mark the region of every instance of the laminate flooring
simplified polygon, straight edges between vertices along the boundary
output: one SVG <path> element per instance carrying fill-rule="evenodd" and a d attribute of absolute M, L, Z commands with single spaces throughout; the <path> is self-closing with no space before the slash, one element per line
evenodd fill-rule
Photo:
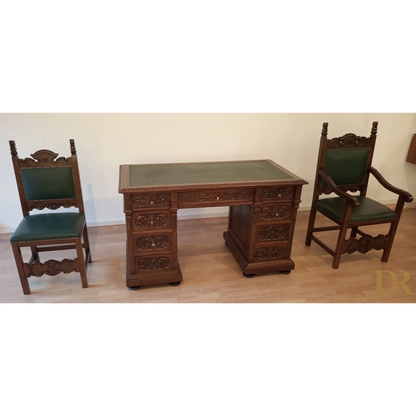
<path fill-rule="evenodd" d="M 222 235 L 227 227 L 227 218 L 216 218 L 178 221 L 178 235 L 179 261 L 183 275 L 183 282 L 177 287 L 166 285 L 142 288 L 136 291 L 127 290 L 125 283 L 126 271 L 125 248 L 126 233 L 124 226 L 89 227 L 92 261 L 88 269 L 89 288 L 82 289 L 79 273 L 73 273 L 29 278 L 31 294 L 23 296 L 9 240 L 10 234 L 0 235 L 0 303 L 209 303 L 416 303 L 416 209 L 404 209 L 399 227 L 388 264 L 381 262 L 381 252 L 374 250 L 366 254 L 343 255 L 339 270 L 331 269 L 332 257 L 313 242 L 308 248 L 304 244 L 309 212 L 298 212 L 291 257 L 295 263 L 295 269 L 289 275 L 277 274 L 258 275 L 253 278 L 244 277 L 235 259 L 224 243 Z M 328 232 L 319 236 L 330 246 L 334 248 L 337 232 Z M 367 227 L 368 233 L 375 235 L 388 232 L 388 225 Z M 400 283 L 405 277 L 403 271 L 408 273 L 409 280 L 405 284 L 410 293 L 406 293 L 405 286 L 399 283 L 395 289 L 392 285 L 394 275 Z M 72 252 L 50 252 L 52 258 L 61 258 L 73 256 Z M 333 224 L 318 214 L 317 225 Z M 49 253 L 41 253 L 41 261 L 49 259 Z"/>

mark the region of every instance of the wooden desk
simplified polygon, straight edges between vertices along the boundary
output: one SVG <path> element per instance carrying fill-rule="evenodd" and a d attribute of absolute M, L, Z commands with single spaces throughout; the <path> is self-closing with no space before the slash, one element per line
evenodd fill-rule
<path fill-rule="evenodd" d="M 127 271 L 126 282 L 127 287 L 134 288 L 147 285 L 166 284 L 177 285 L 183 280 L 177 256 L 177 209 L 222 206 L 230 206 L 228 230 L 224 232 L 224 240 L 247 277 L 252 277 L 255 273 L 288 272 L 296 267 L 290 257 L 297 210 L 299 206 L 302 186 L 308 183 L 270 160 L 250 161 L 137 165 L 120 165 L 119 193 L 124 194 L 124 212 L 126 216 L 127 239 L 126 250 Z"/>

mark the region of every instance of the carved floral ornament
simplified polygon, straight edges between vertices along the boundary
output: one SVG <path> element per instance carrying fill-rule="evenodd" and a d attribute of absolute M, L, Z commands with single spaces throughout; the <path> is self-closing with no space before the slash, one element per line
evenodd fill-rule
<path fill-rule="evenodd" d="M 290 224 L 286 224 L 281 226 L 276 226 L 264 227 L 259 230 L 258 235 L 259 239 L 264 242 L 269 241 L 283 240 L 287 240 L 288 239 L 288 235 L 289 229 Z"/>
<path fill-rule="evenodd" d="M 139 260 L 137 265 L 138 269 L 142 271 L 161 270 L 168 268 L 170 266 L 170 262 L 169 258 L 165 257 L 151 257 L 147 258 L 143 258 Z"/>
<path fill-rule="evenodd" d="M 32 158 L 19 159 L 20 163 L 25 165 L 28 167 L 36 167 L 53 165 L 54 166 L 66 166 L 70 160 L 69 158 L 61 157 L 57 158 L 58 154 L 49 150 L 40 150 L 32 154 L 31 153 Z"/>
<path fill-rule="evenodd" d="M 254 191 L 242 191 L 240 192 L 216 192 L 200 193 L 180 194 L 179 199 L 180 202 L 202 202 L 238 200 L 251 200 L 254 195 Z"/>
<path fill-rule="evenodd" d="M 163 249 L 169 246 L 170 242 L 168 236 L 164 235 L 153 235 L 149 236 L 144 236 L 137 238 L 136 243 L 136 247 L 140 250 L 150 250 Z"/>
<path fill-rule="evenodd" d="M 282 258 L 284 255 L 285 251 L 284 247 L 280 246 L 274 246 L 272 247 L 264 247 L 257 250 L 255 257 L 259 260 L 273 260 Z"/>
<path fill-rule="evenodd" d="M 339 138 L 334 138 L 330 140 L 329 139 L 330 148 L 343 148 L 343 147 L 347 148 L 352 147 L 364 147 L 368 144 L 369 138 L 361 136 L 358 136 L 352 133 L 349 133 Z"/>
<path fill-rule="evenodd" d="M 261 213 L 261 219 L 264 220 L 285 219 L 289 217 L 290 213 L 290 208 L 286 205 L 275 205 L 273 206 L 269 206 L 262 208 Z"/>
<path fill-rule="evenodd" d="M 263 198 L 268 199 L 274 199 L 292 197 L 293 195 L 293 189 L 294 188 L 291 187 L 287 188 L 279 188 L 267 189 L 263 190 L 262 195 Z"/>
<path fill-rule="evenodd" d="M 151 213 L 149 214 L 144 214 L 137 216 L 134 222 L 134 225 L 138 228 L 143 229 L 143 228 L 166 227 L 168 224 L 169 220 L 168 215 L 161 213 Z"/>
<path fill-rule="evenodd" d="M 168 194 L 153 194 L 148 195 L 138 195 L 132 196 L 132 202 L 133 206 L 170 206 L 170 195 Z"/>
<path fill-rule="evenodd" d="M 62 272 L 64 273 L 79 272 L 76 266 L 77 262 L 77 258 L 73 260 L 68 259 L 64 259 L 61 261 L 53 260 L 49 260 L 44 263 L 37 262 L 32 264 L 24 263 L 25 273 L 27 277 L 33 276 L 40 277 L 45 274 L 47 275 L 54 276 Z"/>
<path fill-rule="evenodd" d="M 48 201 L 29 201 L 27 202 L 27 206 L 29 211 L 34 210 L 32 209 L 42 210 L 45 208 L 53 210 L 55 210 L 61 207 L 67 208 L 74 207 L 79 207 L 76 200 L 55 200 L 54 202 Z"/>
<path fill-rule="evenodd" d="M 362 190 L 363 186 L 364 185 L 337 185 L 338 188 L 345 192 L 353 192 L 351 193 L 357 192 Z M 320 188 L 320 195 L 323 194 L 328 195 L 334 192 L 332 188 L 328 186 L 327 186 Z"/>
<path fill-rule="evenodd" d="M 368 252 L 373 249 L 378 250 L 385 249 L 387 245 L 389 239 L 389 235 L 385 235 L 379 234 L 376 238 L 369 235 L 365 235 L 359 239 L 353 238 L 346 240 L 345 249 L 344 253 L 352 254 L 356 251 L 360 252 L 360 253 L 364 254 Z"/>

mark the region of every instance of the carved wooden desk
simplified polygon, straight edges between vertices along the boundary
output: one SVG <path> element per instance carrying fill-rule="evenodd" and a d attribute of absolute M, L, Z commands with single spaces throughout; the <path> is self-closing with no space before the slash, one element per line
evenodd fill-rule
<path fill-rule="evenodd" d="M 138 165 L 120 165 L 119 193 L 124 194 L 124 212 L 126 216 L 127 239 L 126 250 L 127 272 L 126 285 L 132 289 L 140 286 L 170 283 L 175 286 L 183 280 L 177 256 L 177 209 L 222 206 L 230 206 L 228 228 L 224 233 L 224 240 L 247 277 L 257 273 L 278 272 L 290 272 L 294 267 L 294 263 L 290 258 L 296 215 L 299 206 L 302 186 L 308 183 L 270 160 L 250 161 Z"/>

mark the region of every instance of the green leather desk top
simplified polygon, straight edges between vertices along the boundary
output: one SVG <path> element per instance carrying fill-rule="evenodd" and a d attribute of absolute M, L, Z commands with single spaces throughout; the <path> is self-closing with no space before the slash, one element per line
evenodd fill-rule
<path fill-rule="evenodd" d="M 306 182 L 277 165 L 273 162 L 268 160 L 256 160 L 254 161 L 212 162 L 192 163 L 162 164 L 121 165 L 120 176 L 120 185 L 119 192 L 127 192 L 130 188 L 177 187 L 195 185 L 196 187 L 205 185 L 228 184 L 231 186 L 239 185 L 262 182 L 297 181 L 303 184 Z"/>

